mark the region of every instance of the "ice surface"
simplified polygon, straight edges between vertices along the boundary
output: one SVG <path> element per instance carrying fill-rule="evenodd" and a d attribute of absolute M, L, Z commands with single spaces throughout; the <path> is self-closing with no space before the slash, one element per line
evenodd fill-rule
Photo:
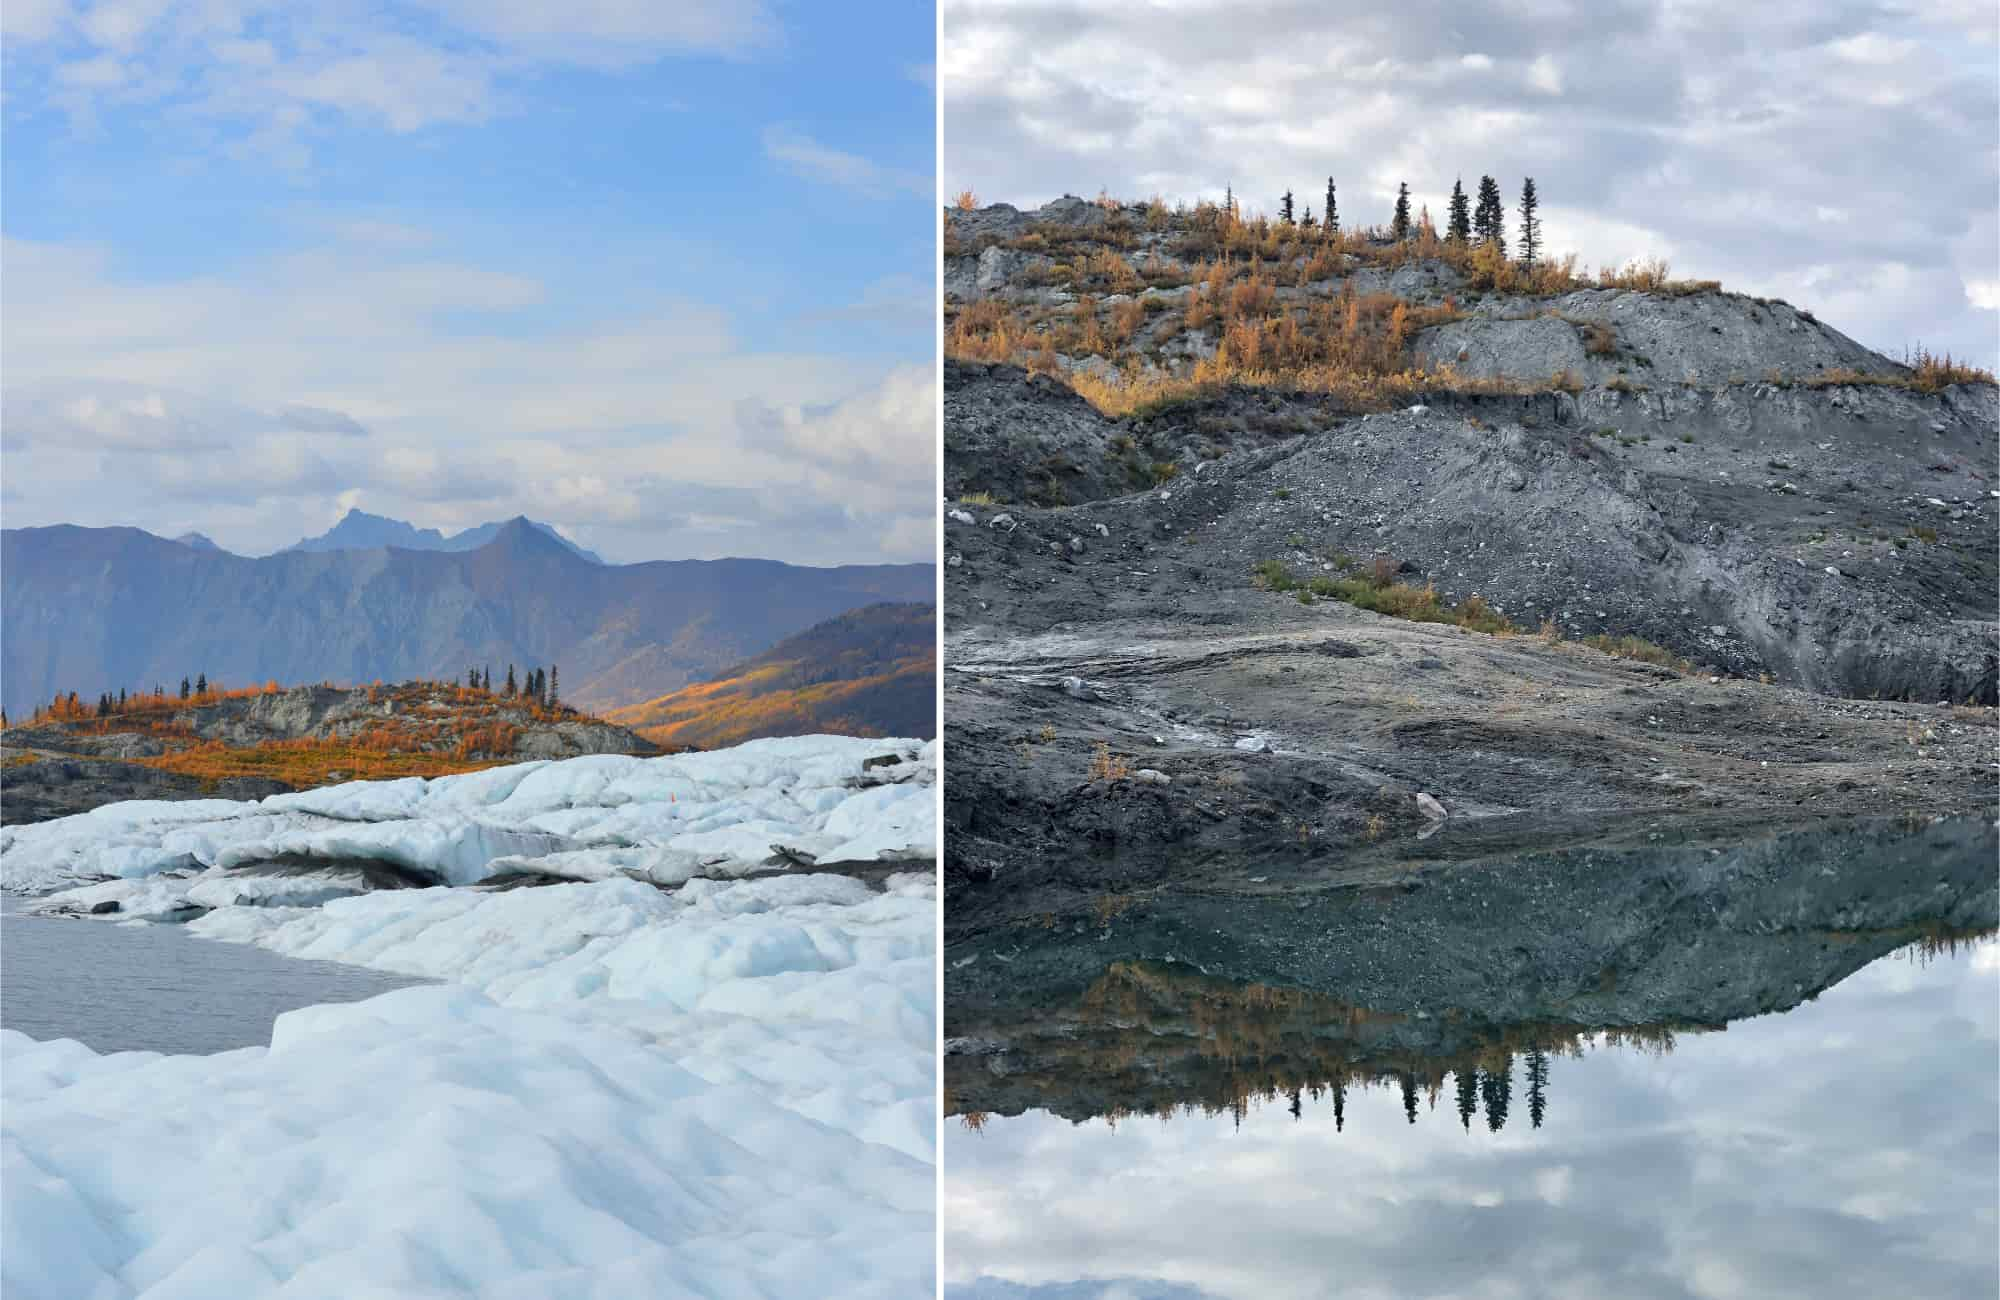
<path fill-rule="evenodd" d="M 668 759 L 598 757 L 496 769 L 465 777 L 342 786 L 248 804 L 122 805 L 0 836 L 0 878 L 17 890 L 105 877 L 48 900 L 66 907 L 117 898 L 126 919 L 211 907 L 191 928 L 198 936 L 452 981 L 281 1016 L 270 1045 L 204 1057 L 110 1054 L 0 1031 L 1 1293 L 11 1297 L 355 1297 L 902 1296 L 932 1293 L 936 881 L 929 871 L 901 871 L 876 886 L 843 874 L 763 868 L 773 843 L 829 862 L 896 860 L 933 854 L 935 747 L 817 736 Z M 469 882 L 512 868 L 575 876 L 576 882 L 507 891 L 446 887 L 363 892 L 353 857 L 374 857 Z M 275 877 L 228 869 L 280 853 L 328 858 L 327 870 Z M 862 760 L 891 751 L 906 760 L 862 772 Z"/>
<path fill-rule="evenodd" d="M 657 863 L 661 883 L 676 883 L 694 874 L 738 874 L 762 864 L 779 846 L 821 861 L 872 861 L 933 854 L 936 744 L 820 736 L 760 740 L 723 751 L 647 759 L 609 755 L 517 765 L 454 777 L 349 783 L 257 801 L 126 802 L 35 825 L 0 827 L 0 888 L 35 894 L 89 881 L 241 865 L 284 855 L 383 862 L 430 873 L 445 884 L 471 884 L 494 874 L 496 861 L 514 869 L 542 860 L 588 879 L 621 869 L 578 850 L 634 849 L 638 873 Z M 902 762 L 864 771 L 864 760 L 892 753 Z"/>

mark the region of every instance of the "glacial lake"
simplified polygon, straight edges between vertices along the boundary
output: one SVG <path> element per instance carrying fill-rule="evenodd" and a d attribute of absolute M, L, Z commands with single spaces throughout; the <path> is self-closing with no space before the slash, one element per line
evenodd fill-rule
<path fill-rule="evenodd" d="M 72 1038 L 100 1053 L 139 1050 L 176 1054 L 206 1054 L 269 1043 L 273 1023 L 280 1013 L 319 1003 L 356 1001 L 423 981 L 347 965 L 285 957 L 251 946 L 200 939 L 176 924 L 111 922 L 25 915 L 18 910 L 29 900 L 0 894 L 0 1025 L 40 1040 Z"/>
<path fill-rule="evenodd" d="M 1317 999 L 1139 966 L 1112 969 L 1093 986 L 1091 1024 L 1063 1029 L 1077 1072 L 1065 1080 L 1046 1054 L 1023 1086 L 1044 1089 L 1070 1112 L 962 1113 L 946 1123 L 942 1212 L 948 1295 L 967 1299 L 1190 1300 L 1318 1296 L 1989 1297 L 2000 1289 L 2000 947 L 1990 937 L 1924 940 L 1881 957 L 1789 1009 L 1710 1026 L 1639 1026 L 1616 1032 L 1526 1028 L 1434 1058 L 1400 1045 L 1398 1021 Z"/>

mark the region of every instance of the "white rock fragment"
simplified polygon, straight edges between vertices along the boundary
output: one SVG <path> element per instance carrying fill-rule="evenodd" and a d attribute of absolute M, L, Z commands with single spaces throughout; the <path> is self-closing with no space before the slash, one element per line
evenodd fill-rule
<path fill-rule="evenodd" d="M 1166 774 L 1155 769 L 1140 769 L 1133 773 L 1132 779 L 1142 783 L 1158 785 L 1171 785 L 1171 778 Z"/>
<path fill-rule="evenodd" d="M 1437 799 L 1426 792 L 1419 792 L 1414 798 L 1420 812 L 1432 820 L 1444 820 L 1449 815 L 1444 805 Z"/>
<path fill-rule="evenodd" d="M 988 527 L 1003 529 L 1010 532 L 1019 526 L 1011 514 L 1003 513 L 993 517 L 988 523 Z"/>
<path fill-rule="evenodd" d="M 970 525 L 975 524 L 975 519 L 969 512 L 959 509 L 953 509 L 947 512 L 947 518 L 959 524 Z"/>
<path fill-rule="evenodd" d="M 1234 747 L 1238 750 L 1248 752 L 1266 752 L 1269 747 L 1268 742 L 1262 738 L 1254 736 L 1247 736 L 1236 740 Z"/>

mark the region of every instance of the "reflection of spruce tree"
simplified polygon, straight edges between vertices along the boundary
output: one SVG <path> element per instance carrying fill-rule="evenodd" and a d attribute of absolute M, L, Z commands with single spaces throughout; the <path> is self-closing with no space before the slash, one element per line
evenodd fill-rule
<path fill-rule="evenodd" d="M 1343 1081 L 1336 1081 L 1332 1086 L 1333 1105 L 1336 1122 L 1336 1132 L 1344 1131 L 1344 1102 L 1345 1086 Z"/>
<path fill-rule="evenodd" d="M 1409 1123 L 1413 1125 L 1416 1121 L 1417 1105 L 1417 1094 L 1415 1081 L 1412 1075 L 1405 1073 L 1400 1077 L 1400 1083 L 1406 1116 Z"/>
<path fill-rule="evenodd" d="M 1489 1130 L 1497 1133 L 1505 1125 L 1511 1090 L 1511 1055 L 1505 1059 L 1499 1074 L 1488 1071 L 1481 1073 L 1481 1094 L 1485 1109 Z"/>
<path fill-rule="evenodd" d="M 1296 1122 L 1302 1117 L 1302 1094 L 1300 1089 L 1295 1087 L 1292 1091 L 1290 1099 L 1289 1111 Z"/>
<path fill-rule="evenodd" d="M 1457 1108 L 1463 1127 L 1469 1132 L 1470 1120 L 1477 1110 L 1478 1088 L 1476 1070 L 1462 1066 L 1455 1070 Z"/>
<path fill-rule="evenodd" d="M 1539 1049 L 1533 1049 L 1528 1053 L 1526 1071 L 1529 1088 L 1529 1103 L 1532 1126 L 1537 1129 L 1542 1126 L 1546 1103 L 1545 1092 L 1548 1075 L 1548 1059 L 1546 1053 Z"/>

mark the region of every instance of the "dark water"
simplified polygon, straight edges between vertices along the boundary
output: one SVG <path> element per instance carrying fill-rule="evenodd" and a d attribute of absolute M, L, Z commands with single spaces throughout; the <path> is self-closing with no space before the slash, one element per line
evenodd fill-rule
<path fill-rule="evenodd" d="M 1368 1014 L 1319 999 L 1128 966 L 1094 985 L 1092 1019 L 1065 1024 L 1067 1065 L 1049 1054 L 991 1058 L 1029 1066 L 994 1095 L 1041 1095 L 1079 1119 L 1035 1107 L 1013 1116 L 971 1114 L 947 1122 L 943 1209 L 948 1296 L 1141 1300 L 1315 1296 L 1994 1297 L 2000 1281 L 2000 945 L 1983 940 L 1928 942 L 1880 958 L 1788 1010 L 1713 1026 L 1659 1024 L 1606 1033 L 1539 1025 L 1469 1039 L 1437 1022 Z M 1123 1081 L 1099 1096 L 1091 1080 Z"/>
<path fill-rule="evenodd" d="M 73 1038 L 99 1052 L 145 1050 L 182 1054 L 204 1054 L 268 1043 L 274 1018 L 284 1012 L 317 1003 L 356 1001 L 422 981 L 345 965 L 283 957 L 253 946 L 202 940 L 171 924 L 124 924 L 19 915 L 19 900 L 7 897 L 0 915 L 0 1025 L 40 1039 Z"/>

